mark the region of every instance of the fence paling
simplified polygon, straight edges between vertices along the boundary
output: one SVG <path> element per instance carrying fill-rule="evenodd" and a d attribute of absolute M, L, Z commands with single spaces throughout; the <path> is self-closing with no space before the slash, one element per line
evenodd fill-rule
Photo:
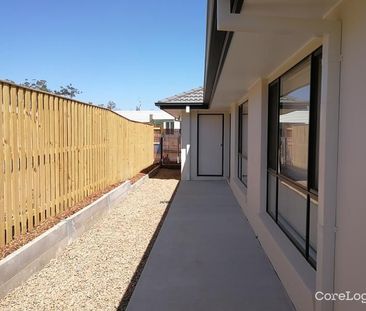
<path fill-rule="evenodd" d="M 2 147 L 0 151 L 0 246 L 7 244 L 13 239 L 43 222 L 46 218 L 59 214 L 87 197 L 94 192 L 102 190 L 107 186 L 129 178 L 153 163 L 153 127 L 147 124 L 132 122 L 110 111 L 54 95 L 25 88 L 4 82 L 0 82 L 0 142 Z"/>
<path fill-rule="evenodd" d="M 5 177 L 3 172 L 4 154 L 2 150 L 0 150 L 0 202 L 0 206 L 4 206 L 4 177 Z M 3 91 L 1 87 L 0 90 L 0 137 L 4 139 L 4 129 L 3 125 L 4 121 L 3 100 Z M 4 208 L 0 208 L 0 245 L 4 244 L 5 242 L 5 237 L 3 233 L 5 232 L 5 225 L 4 221 L 5 217 L 5 213 Z M 3 141 L 0 141 L 0 146 L 1 144 L 2 149 L 4 149 L 5 145 Z"/>

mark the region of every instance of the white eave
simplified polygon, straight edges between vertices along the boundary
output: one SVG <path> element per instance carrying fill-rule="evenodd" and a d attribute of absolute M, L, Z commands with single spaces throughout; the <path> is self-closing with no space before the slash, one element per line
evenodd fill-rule
<path fill-rule="evenodd" d="M 212 0 L 208 2 L 218 1 L 218 30 L 230 31 L 234 32 L 214 94 L 210 104 L 210 108 L 223 108 L 239 100 L 246 94 L 248 90 L 259 78 L 268 77 L 276 68 L 309 42 L 338 26 L 332 21 L 324 20 L 323 16 L 334 7 L 338 0 L 317 0 L 291 1 L 275 0 L 271 1 L 255 0 L 245 0 L 240 14 L 230 14 L 230 0 Z"/>

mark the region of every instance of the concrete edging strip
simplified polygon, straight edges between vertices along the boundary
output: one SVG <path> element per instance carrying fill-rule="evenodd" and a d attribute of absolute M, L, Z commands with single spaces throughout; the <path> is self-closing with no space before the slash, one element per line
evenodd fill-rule
<path fill-rule="evenodd" d="M 33 274 L 41 270 L 48 262 L 59 254 L 70 244 L 84 232 L 90 228 L 101 216 L 109 211 L 117 201 L 123 198 L 131 189 L 139 186 L 147 179 L 155 175 L 159 169 L 159 165 L 132 185 L 129 180 L 107 193 L 79 211 L 66 219 L 60 222 L 36 238 L 9 255 L 0 261 L 0 298 L 4 297 L 7 293 L 14 289 L 29 278 Z"/>
<path fill-rule="evenodd" d="M 132 185 L 133 188 L 137 187 L 141 184 L 147 179 L 154 177 L 157 173 L 160 168 L 160 166 L 158 166 L 153 169 L 147 174 L 138 180 L 134 183 Z"/>

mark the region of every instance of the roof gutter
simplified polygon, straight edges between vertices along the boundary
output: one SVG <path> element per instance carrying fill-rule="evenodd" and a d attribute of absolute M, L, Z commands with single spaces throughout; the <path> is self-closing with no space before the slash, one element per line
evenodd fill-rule
<path fill-rule="evenodd" d="M 167 103 L 161 102 L 156 102 L 155 105 L 161 109 L 165 110 L 168 109 L 185 109 L 188 105 L 190 108 L 191 109 L 208 109 L 208 105 L 206 103 L 198 102 L 197 103 L 191 102 L 184 103 L 180 102 L 175 103 L 171 102 Z"/>

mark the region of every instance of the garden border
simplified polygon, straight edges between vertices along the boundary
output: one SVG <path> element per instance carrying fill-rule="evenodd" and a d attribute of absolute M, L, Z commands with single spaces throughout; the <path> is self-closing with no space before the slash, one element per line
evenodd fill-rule
<path fill-rule="evenodd" d="M 160 167 L 158 165 L 148 173 L 133 184 L 129 180 L 102 196 L 76 213 L 61 221 L 57 224 L 31 241 L 7 256 L 0 261 L 0 299 L 4 297 L 6 294 L 20 285 L 35 273 L 39 271 L 54 258 L 58 255 L 70 244 L 93 225 L 101 217 L 107 213 L 114 207 L 116 202 L 124 198 L 130 190 L 139 186 L 147 179 L 156 175 Z"/>

